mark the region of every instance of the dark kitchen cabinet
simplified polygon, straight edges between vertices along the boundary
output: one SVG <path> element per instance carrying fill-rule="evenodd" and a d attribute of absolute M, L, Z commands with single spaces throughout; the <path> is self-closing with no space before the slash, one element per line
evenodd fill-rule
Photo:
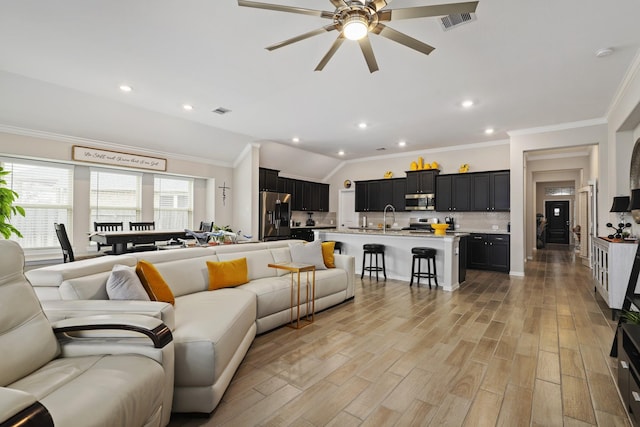
<path fill-rule="evenodd" d="M 505 272 L 508 272 L 510 268 L 510 236 L 502 234 L 492 234 L 474 233 L 469 236 L 467 248 L 467 268 L 480 269 Z"/>
<path fill-rule="evenodd" d="M 382 212 L 387 204 L 392 204 L 397 211 L 404 211 L 404 199 L 406 187 L 406 178 L 397 178 L 395 179 L 386 179 L 363 181 L 356 181 L 355 185 L 356 191 L 356 211 L 361 212 Z"/>
<path fill-rule="evenodd" d="M 317 183 L 317 189 L 316 190 L 318 194 L 318 206 L 317 210 L 321 212 L 329 212 L 329 184 Z"/>
<path fill-rule="evenodd" d="M 315 236 L 313 230 L 309 228 L 292 228 L 291 231 L 291 236 L 290 234 L 291 239 L 299 239 L 304 240 L 310 242 L 314 241 Z"/>
<path fill-rule="evenodd" d="M 436 178 L 439 174 L 439 170 L 416 171 L 406 171 L 406 194 L 432 194 L 436 192 Z"/>
<path fill-rule="evenodd" d="M 453 174 L 451 175 L 441 175 L 436 178 L 436 198 L 435 205 L 436 211 L 469 211 L 471 200 L 471 179 L 470 175 L 464 174 Z"/>
<path fill-rule="evenodd" d="M 263 168 L 259 168 L 259 187 L 260 191 L 278 191 L 278 177 L 279 171 L 271 169 Z"/>
<path fill-rule="evenodd" d="M 472 178 L 471 195 L 471 211 L 510 211 L 510 175 L 509 171 L 498 171 L 494 172 L 477 173 L 471 174 Z"/>

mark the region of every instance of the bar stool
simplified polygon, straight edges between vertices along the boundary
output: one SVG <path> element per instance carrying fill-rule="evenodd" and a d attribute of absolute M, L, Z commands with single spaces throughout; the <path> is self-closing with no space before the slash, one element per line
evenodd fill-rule
<path fill-rule="evenodd" d="M 420 278 L 428 278 L 429 284 L 429 288 L 431 288 L 431 278 L 434 278 L 437 289 L 438 284 L 436 266 L 436 249 L 423 247 L 414 247 L 411 251 L 413 256 L 410 286 L 412 286 L 414 277 L 417 278 L 416 284 L 418 287 Z M 421 262 L 424 258 L 427 262 L 427 272 L 421 272 Z M 418 265 L 416 273 L 415 268 L 416 260 Z M 433 274 L 431 271 L 431 263 L 433 266 Z"/>
<path fill-rule="evenodd" d="M 369 278 L 371 278 L 371 272 L 374 271 L 376 272 L 376 281 L 378 281 L 378 272 L 382 272 L 386 281 L 385 255 L 384 254 L 385 246 L 381 244 L 363 244 L 363 256 L 362 269 L 361 280 L 364 276 L 365 271 L 369 271 Z M 378 262 L 378 257 L 379 253 L 382 257 L 382 267 L 379 267 Z M 368 253 L 369 257 L 369 265 L 365 267 L 365 260 Z M 373 266 L 373 257 L 375 254 L 375 266 Z"/>
<path fill-rule="evenodd" d="M 342 254 L 342 243 L 337 241 L 336 240 L 334 247 L 334 252 L 337 251 L 338 251 L 339 254 Z"/>

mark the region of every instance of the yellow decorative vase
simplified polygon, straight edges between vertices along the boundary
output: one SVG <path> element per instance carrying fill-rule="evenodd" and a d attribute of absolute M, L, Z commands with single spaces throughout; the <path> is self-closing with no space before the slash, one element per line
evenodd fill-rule
<path fill-rule="evenodd" d="M 446 231 L 444 231 L 448 228 L 449 224 L 443 224 L 437 223 L 439 224 L 431 224 L 432 229 L 434 229 L 434 235 L 438 235 L 443 236 L 441 235 L 446 235 Z"/>

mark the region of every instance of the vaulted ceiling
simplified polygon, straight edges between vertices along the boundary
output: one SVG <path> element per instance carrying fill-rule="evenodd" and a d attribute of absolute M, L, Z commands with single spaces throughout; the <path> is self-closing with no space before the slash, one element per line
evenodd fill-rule
<path fill-rule="evenodd" d="M 350 159 L 392 153 L 504 139 L 508 131 L 604 117 L 621 82 L 640 47 L 640 33 L 637 28 L 640 4 L 637 0 L 600 1 L 592 0 L 534 1 L 480 0 L 476 20 L 445 31 L 437 17 L 388 22 L 391 27 L 437 48 L 428 56 L 373 34 L 371 42 L 380 70 L 371 75 L 356 42 L 346 42 L 321 73 L 313 70 L 337 36 L 335 30 L 270 52 L 264 47 L 328 24 L 327 20 L 316 17 L 239 7 L 235 0 L 124 0 L 96 1 L 0 0 L 0 124 L 113 142 L 153 150 L 196 156 L 230 164 L 249 142 L 276 142 L 337 159 Z M 272 3 L 332 11 L 330 0 L 268 0 Z M 397 0 L 389 3 L 389 9 L 435 4 L 433 0 Z M 597 58 L 596 51 L 612 47 L 612 54 Z M 222 116 L 211 111 L 220 107 L 232 110 Z M 465 110 L 461 103 L 469 98 L 475 105 Z M 126 94 L 118 88 L 125 83 L 134 89 Z M 369 124 L 365 130 L 358 127 L 360 121 Z M 182 108 L 185 103 L 194 107 L 190 112 Z M 484 134 L 487 127 L 496 130 L 490 135 Z"/>

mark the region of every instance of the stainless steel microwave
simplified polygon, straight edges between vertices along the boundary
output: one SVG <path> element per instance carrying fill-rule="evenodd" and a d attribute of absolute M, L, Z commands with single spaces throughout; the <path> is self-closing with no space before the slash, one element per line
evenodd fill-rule
<path fill-rule="evenodd" d="M 421 193 L 417 194 L 405 194 L 405 210 L 435 210 L 435 194 L 431 193 Z"/>

